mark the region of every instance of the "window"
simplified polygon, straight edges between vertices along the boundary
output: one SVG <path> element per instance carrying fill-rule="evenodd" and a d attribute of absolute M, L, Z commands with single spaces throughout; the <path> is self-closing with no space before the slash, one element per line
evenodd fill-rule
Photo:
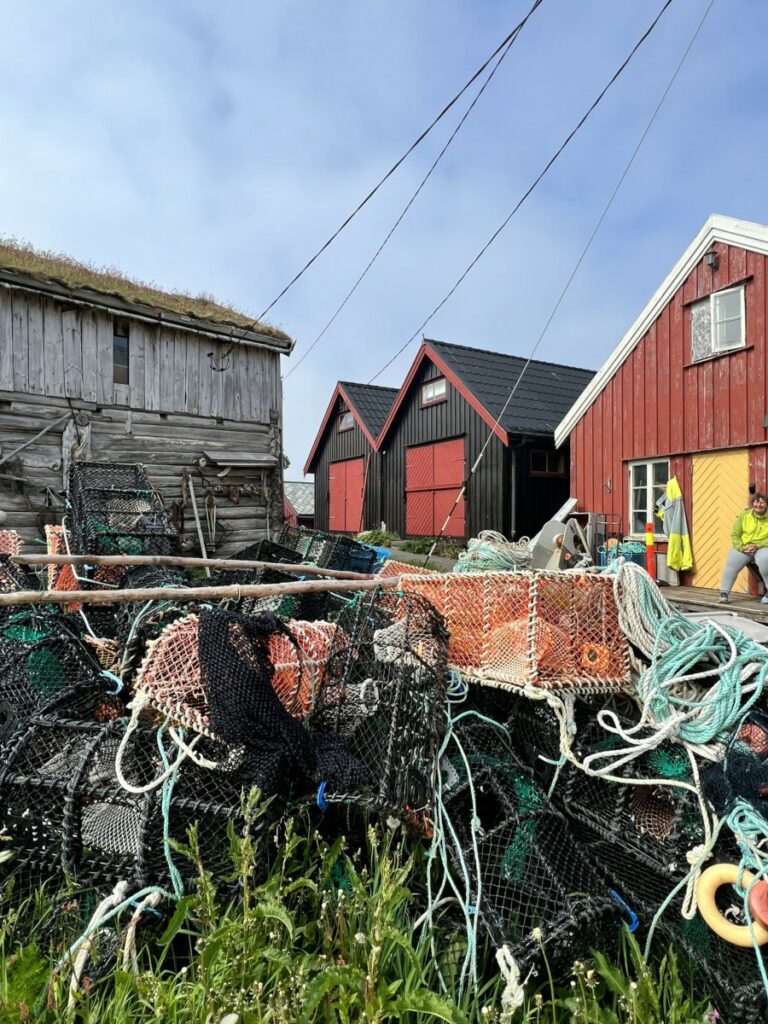
<path fill-rule="evenodd" d="M 338 432 L 350 430 L 354 428 L 354 421 L 353 414 L 348 411 L 340 413 L 338 420 Z"/>
<path fill-rule="evenodd" d="M 555 451 L 533 449 L 530 453 L 530 461 L 529 466 L 531 475 L 538 475 L 561 476 L 565 475 L 565 462 L 563 453 Z"/>
<path fill-rule="evenodd" d="M 421 405 L 423 406 L 446 400 L 447 396 L 447 383 L 445 377 L 441 377 L 424 384 L 421 389 Z"/>
<path fill-rule="evenodd" d="M 662 459 L 632 463 L 629 467 L 629 497 L 630 505 L 629 512 L 630 532 L 634 535 L 644 535 L 646 523 L 654 522 L 654 532 L 660 532 L 660 521 L 655 518 L 655 504 L 664 492 L 669 476 L 669 459 Z"/>
<path fill-rule="evenodd" d="M 745 346 L 745 310 L 744 287 L 740 286 L 714 293 L 707 298 L 691 306 L 691 330 L 692 362 Z"/>
<path fill-rule="evenodd" d="M 127 320 L 115 320 L 113 326 L 113 382 L 117 384 L 129 385 L 129 326 Z"/>

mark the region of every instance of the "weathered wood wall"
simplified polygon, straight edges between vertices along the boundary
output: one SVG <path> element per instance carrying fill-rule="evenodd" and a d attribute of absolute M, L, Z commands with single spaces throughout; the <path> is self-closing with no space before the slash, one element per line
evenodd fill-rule
<path fill-rule="evenodd" d="M 216 503 L 218 553 L 229 553 L 262 536 L 282 521 L 282 411 L 279 354 L 266 348 L 235 345 L 227 371 L 215 373 L 207 353 L 220 355 L 225 343 L 187 331 L 157 326 L 127 317 L 130 324 L 130 385 L 113 384 L 112 354 L 113 318 L 109 313 L 77 307 L 31 293 L 0 287 L 0 458 L 69 412 L 87 417 L 91 429 L 90 460 L 142 463 L 168 504 L 180 500 L 182 470 L 191 469 L 201 516 L 208 493 Z M 18 529 L 29 543 L 39 534 L 40 514 L 50 496 L 62 508 L 64 422 L 0 467 L 0 509 L 6 513 L 4 527 Z M 239 452 L 274 457 L 274 468 L 235 470 L 219 478 L 223 466 L 195 468 L 203 452 L 210 454 Z M 185 531 L 190 545 L 195 532 L 190 509 L 185 510 Z M 240 487 L 239 503 L 232 500 L 233 487 Z M 204 536 L 210 542 L 204 519 Z"/>

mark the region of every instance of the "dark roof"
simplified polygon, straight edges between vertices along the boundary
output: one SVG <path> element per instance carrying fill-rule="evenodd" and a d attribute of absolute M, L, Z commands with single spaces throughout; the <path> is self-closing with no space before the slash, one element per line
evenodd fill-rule
<path fill-rule="evenodd" d="M 371 435 L 377 438 L 390 410 L 399 389 L 395 388 L 341 381 L 340 383 Z"/>
<path fill-rule="evenodd" d="M 532 360 L 525 371 L 522 382 L 501 418 L 500 425 L 507 433 L 551 434 L 593 377 L 596 371 L 577 368 L 561 364 Z M 425 343 L 438 355 L 495 420 L 500 414 L 509 395 L 526 363 L 525 358 L 426 339 Z"/>
<path fill-rule="evenodd" d="M 309 516 L 314 515 L 314 483 L 301 481 L 284 481 L 284 493 L 293 506 L 298 515 Z"/>

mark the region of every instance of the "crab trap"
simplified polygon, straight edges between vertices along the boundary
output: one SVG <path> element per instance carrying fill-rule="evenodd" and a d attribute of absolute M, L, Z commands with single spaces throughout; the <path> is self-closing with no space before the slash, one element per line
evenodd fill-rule
<path fill-rule="evenodd" d="M 440 763 L 441 797 L 449 853 L 457 886 L 468 886 L 468 900 L 497 947 L 507 946 L 519 966 L 540 967 L 544 956 L 551 965 L 564 965 L 580 955 L 586 955 L 616 925 L 618 907 L 587 853 L 575 841 L 568 821 L 549 801 L 546 794 L 514 752 L 506 730 L 471 717 L 456 722 Z"/>
<path fill-rule="evenodd" d="M 70 468 L 68 495 L 73 550 L 79 553 L 108 555 L 113 554 L 139 555 L 144 554 L 169 555 L 175 552 L 177 545 L 177 533 L 157 493 L 150 484 L 141 465 L 132 464 L 74 462 Z"/>
<path fill-rule="evenodd" d="M 342 742 L 363 769 L 362 784 L 351 790 L 326 779 L 318 802 L 352 803 L 369 809 L 408 817 L 431 805 L 434 789 L 436 748 L 445 720 L 447 634 L 441 616 L 421 597 L 374 590 L 360 595 L 345 606 L 336 619 L 337 630 L 329 656 L 324 681 L 308 720 L 309 731 L 323 744 L 333 737 Z"/>
<path fill-rule="evenodd" d="M 300 555 L 300 561 L 331 569 L 371 574 L 378 556 L 375 549 L 343 535 L 329 534 L 284 524 L 277 534 L 276 539 L 277 544 L 292 549 Z"/>

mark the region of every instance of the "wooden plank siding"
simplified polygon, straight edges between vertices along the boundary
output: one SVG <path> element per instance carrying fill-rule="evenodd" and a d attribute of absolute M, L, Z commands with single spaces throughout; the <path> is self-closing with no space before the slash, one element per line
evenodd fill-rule
<path fill-rule="evenodd" d="M 84 414 L 91 426 L 90 460 L 142 463 L 168 503 L 180 500 L 182 469 L 194 470 L 199 504 L 209 492 L 202 476 L 214 490 L 220 527 L 217 552 L 227 554 L 255 540 L 282 523 L 282 403 L 279 352 L 266 347 L 236 345 L 224 373 L 213 370 L 208 352 L 222 353 L 223 343 L 188 330 L 121 316 L 129 325 L 129 385 L 113 383 L 114 318 L 107 312 L 5 285 L 0 288 L 0 449 L 5 455 L 68 412 Z M 60 509 L 63 490 L 62 425 L 23 450 L 0 473 L 0 508 L 8 515 L 3 527 L 20 531 L 26 542 L 38 536 L 39 517 L 49 488 Z M 224 480 L 216 477 L 222 466 L 196 469 L 203 451 L 215 458 L 217 452 L 274 456 L 276 468 L 231 470 Z M 186 531 L 191 543 L 194 526 L 187 510 Z M 7 477 L 23 476 L 23 486 Z"/>
<path fill-rule="evenodd" d="M 355 420 L 352 429 L 339 432 L 337 428 L 339 414 L 349 411 L 347 403 L 339 396 L 314 465 L 315 497 L 315 528 L 321 530 L 329 530 L 329 478 L 330 468 L 333 463 L 362 457 L 366 460 L 364 465 L 365 485 L 363 516 L 363 529 L 372 529 L 379 526 L 382 518 L 381 499 L 381 458 L 374 450 Z"/>
<path fill-rule="evenodd" d="M 571 432 L 570 477 L 572 494 L 578 498 L 579 509 L 620 516 L 623 530 L 627 530 L 628 504 L 628 462 L 667 456 L 683 490 L 689 524 L 692 520 L 691 495 L 692 455 L 697 452 L 748 448 L 751 480 L 761 490 L 768 488 L 768 433 L 764 422 L 768 409 L 768 381 L 766 374 L 767 256 L 719 242 L 720 266 L 714 271 L 701 262 L 689 275 Z M 719 290 L 743 283 L 745 287 L 746 347 L 692 363 L 690 304 Z"/>

